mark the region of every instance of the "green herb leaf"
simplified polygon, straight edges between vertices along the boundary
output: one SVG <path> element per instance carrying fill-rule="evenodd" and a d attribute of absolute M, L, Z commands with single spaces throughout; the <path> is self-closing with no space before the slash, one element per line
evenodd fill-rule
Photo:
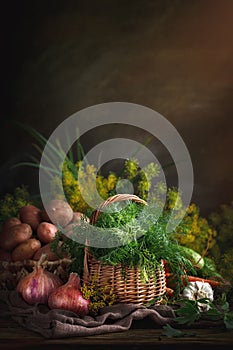
<path fill-rule="evenodd" d="M 225 326 L 227 330 L 233 330 L 233 312 L 231 311 L 232 312 L 228 312 L 224 314 L 224 318 L 223 319 Z"/>
<path fill-rule="evenodd" d="M 205 312 L 205 316 L 209 319 L 214 321 L 218 320 L 222 318 L 222 314 L 215 306 L 211 305 L 211 308 L 207 311 Z"/>
<path fill-rule="evenodd" d="M 226 299 L 226 295 L 224 292 L 222 295 L 221 301 L 221 305 L 220 305 L 222 310 L 225 311 L 229 311 L 229 304 L 227 300 Z"/>
<path fill-rule="evenodd" d="M 188 336 L 194 336 L 197 334 L 190 332 L 184 332 L 180 330 L 174 328 L 168 324 L 164 326 L 163 325 L 164 332 L 161 334 L 167 336 L 169 338 L 175 337 L 176 338 Z"/>
<path fill-rule="evenodd" d="M 183 306 L 179 309 L 176 312 L 178 316 L 179 317 L 175 318 L 175 321 L 180 324 L 185 324 L 190 325 L 200 318 L 200 312 L 197 305 L 197 302 L 192 300 L 187 300 Z"/>

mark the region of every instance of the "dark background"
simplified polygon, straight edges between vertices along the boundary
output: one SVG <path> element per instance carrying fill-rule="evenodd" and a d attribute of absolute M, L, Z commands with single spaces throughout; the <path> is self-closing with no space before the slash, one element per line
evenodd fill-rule
<path fill-rule="evenodd" d="M 1 155 L 0 170 L 1 182 L 0 191 L 2 195 L 22 183 L 28 184 L 32 191 L 37 188 L 37 171 L 27 168 L 10 169 L 12 165 L 25 159 L 25 152 L 30 152 L 32 140 L 28 134 L 11 124 L 10 120 L 17 120 L 29 124 L 48 137 L 59 124 L 72 114 L 83 108 L 99 103 L 117 101 L 131 102 L 147 106 L 159 112 L 175 126 L 185 142 L 192 158 L 195 180 L 193 199 L 200 207 L 204 215 L 223 203 L 228 204 L 233 198 L 232 128 L 233 96 L 233 0 L 145 0 L 53 1 L 21 1 L 7 1 L 1 7 L 1 53 L 1 85 L 2 89 L 1 116 L 1 134 L 0 143 Z M 99 140 L 99 135 L 91 134 L 86 137 L 85 144 L 92 143 Z"/>

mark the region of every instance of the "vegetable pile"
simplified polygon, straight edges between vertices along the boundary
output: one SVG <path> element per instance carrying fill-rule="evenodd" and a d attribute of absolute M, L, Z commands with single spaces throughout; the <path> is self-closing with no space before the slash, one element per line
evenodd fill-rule
<path fill-rule="evenodd" d="M 87 284 L 83 283 L 82 278 L 84 251 L 84 244 L 79 243 L 79 237 L 86 237 L 86 229 L 88 225 L 81 225 L 88 220 L 94 209 L 89 206 L 81 195 L 79 179 L 84 179 L 91 194 L 96 190 L 104 200 L 116 193 L 116 185 L 125 179 L 132 183 L 135 194 L 147 201 L 149 191 L 155 204 L 164 204 L 162 214 L 157 217 L 157 207 L 152 205 L 144 206 L 130 201 L 119 211 L 119 203 L 113 204 L 115 213 L 102 212 L 95 224 L 100 240 L 113 242 L 117 239 L 122 244 L 109 248 L 89 247 L 90 253 L 104 264 L 140 267 L 143 281 L 147 281 L 154 270 L 164 262 L 165 267 L 167 290 L 162 303 L 179 305 L 180 298 L 182 298 L 181 307 L 176 311 L 178 323 L 182 324 L 197 321 L 205 311 L 215 320 L 223 316 L 228 329 L 233 329 L 233 318 L 228 302 L 223 298 L 222 306 L 223 314 L 213 304 L 219 297 L 219 290 L 223 291 L 227 284 L 217 270 L 214 261 L 205 253 L 213 252 L 218 265 L 224 264 L 220 271 L 224 271 L 227 277 L 231 278 L 232 246 L 229 234 L 232 230 L 233 220 L 232 206 L 222 208 L 222 212 L 212 217 L 212 226 L 200 214 L 199 208 L 193 203 L 189 206 L 184 217 L 181 196 L 175 188 L 167 188 L 164 182 L 153 183 L 159 177 L 160 169 L 159 164 L 151 163 L 141 170 L 137 159 L 127 159 L 118 170 L 118 174 L 111 171 L 105 176 L 98 172 L 94 165 L 83 162 L 84 152 L 78 139 L 76 156 L 70 149 L 64 160 L 64 152 L 59 144 L 53 146 L 40 134 L 30 127 L 24 127 L 37 141 L 36 149 L 41 153 L 45 145 L 49 147 L 51 154 L 59 158 L 63 164 L 57 176 L 57 169 L 53 169 L 53 162 L 48 162 L 47 172 L 50 177 L 51 193 L 53 198 L 44 209 L 32 201 L 25 187 L 16 188 L 14 195 L 7 194 L 0 202 L 0 218 L 2 225 L 0 235 L 0 262 L 12 264 L 34 260 L 33 271 L 22 277 L 15 288 L 30 305 L 41 303 L 46 304 L 52 309 L 65 309 L 73 312 L 82 317 L 90 313 L 97 314 L 101 308 L 117 302 L 114 292 L 109 285 L 99 288 L 96 283 L 95 278 Z M 67 257 L 73 260 L 65 281 L 60 279 L 57 275 L 46 270 L 43 261 L 55 262 Z M 167 234 L 166 227 L 173 209 L 177 217 L 181 215 L 183 219 L 174 232 Z M 168 336 L 181 333 L 168 325 L 165 330 Z M 59 197 L 61 182 L 62 177 L 62 184 L 67 202 Z M 20 165 L 32 165 L 40 168 L 40 162 L 36 163 L 33 157 L 33 163 L 24 163 Z M 96 181 L 88 183 L 92 174 L 96 175 Z M 217 230 L 222 233 L 221 237 L 217 237 Z M 166 194 L 165 205 L 163 201 L 164 194 Z M 224 251 L 227 245 L 228 251 Z"/>
<path fill-rule="evenodd" d="M 46 222 L 42 222 L 41 212 L 37 207 L 31 205 L 22 207 L 19 214 L 19 218 L 10 218 L 2 225 L 2 229 L 0 237 L 0 241 L 1 255 L 2 256 L 9 261 L 22 261 L 26 259 L 32 259 L 34 255 L 41 247 L 43 243 L 43 237 L 41 241 L 42 231 L 43 231 L 43 234 L 50 242 L 52 237 L 51 232 L 56 232 L 57 228 L 52 224 Z M 41 229 L 41 222 L 44 226 L 44 230 Z"/>
<path fill-rule="evenodd" d="M 83 213 L 73 211 L 67 202 L 60 200 L 51 200 L 46 211 L 31 204 L 20 207 L 18 217 L 11 217 L 4 221 L 0 235 L 0 260 L 14 263 L 21 262 L 31 259 L 37 262 L 32 271 L 20 279 L 16 288 L 26 302 L 32 305 L 39 304 L 45 304 L 51 309 L 62 309 L 71 311 L 81 317 L 91 314 L 96 316 L 101 308 L 118 302 L 110 286 L 97 287 L 94 279 L 87 284 L 82 282 L 83 255 L 84 245 L 78 243 L 75 237 L 84 234 L 87 226 L 80 224 L 89 220 Z M 212 261 L 190 248 L 178 244 L 174 237 L 166 232 L 167 216 L 163 215 L 156 219 L 156 207 L 139 204 L 128 200 L 123 207 L 119 209 L 119 203 L 113 203 L 113 211 L 102 212 L 96 222 L 96 228 L 106 228 L 101 232 L 103 240 L 122 239 L 122 245 L 112 248 L 99 248 L 89 247 L 94 257 L 106 264 L 128 266 L 139 266 L 142 272 L 142 278 L 147 281 L 151 273 L 160 263 L 162 258 L 165 264 L 165 268 L 167 288 L 164 303 L 176 304 L 181 296 L 186 300 L 185 304 L 196 303 L 195 315 L 189 317 L 195 320 L 201 317 L 201 313 L 212 312 L 214 299 L 218 287 L 222 285 L 222 280 Z M 61 280 L 57 275 L 46 270 L 43 264 L 43 260 L 54 261 L 64 257 L 71 257 L 75 263 L 67 273 L 67 281 Z M 177 334 L 174 329 L 169 328 L 168 333 Z"/>
<path fill-rule="evenodd" d="M 28 260 L 34 260 L 36 264 L 32 271 L 25 276 L 22 276 L 17 284 L 16 289 L 21 295 L 24 300 L 31 305 L 40 304 L 47 304 L 50 309 L 63 309 L 71 311 L 82 317 L 86 315 L 90 312 L 96 314 L 101 306 L 110 305 L 115 299 L 114 295 L 109 287 L 105 290 L 94 289 L 93 280 L 90 285 L 81 285 L 78 273 L 67 271 L 67 281 L 65 282 L 59 278 L 56 274 L 47 271 L 43 264 L 46 261 L 56 261 L 62 258 L 70 257 L 70 253 L 61 246 L 67 246 L 67 241 L 69 241 L 68 234 L 75 227 L 80 225 L 83 220 L 88 221 L 89 219 L 83 214 L 79 212 L 74 212 L 68 204 L 61 200 L 53 200 L 48 203 L 46 209 L 40 209 L 33 205 L 25 205 L 19 209 L 18 217 L 10 217 L 3 222 L 0 234 L 0 261 L 8 263 L 26 262 Z M 67 236 L 58 234 L 61 229 L 66 232 Z M 52 244 L 57 247 L 54 251 Z"/>
<path fill-rule="evenodd" d="M 68 256 L 63 254 L 62 249 L 58 250 L 59 254 L 55 254 L 51 248 L 51 244 L 60 228 L 73 224 L 74 226 L 79 224 L 77 217 L 79 218 L 85 215 L 79 213 L 74 213 L 73 211 L 67 202 L 60 200 L 51 200 L 48 204 L 46 211 L 33 205 L 27 205 L 20 208 L 18 217 L 13 217 L 9 218 L 3 223 L 0 235 L 0 260 L 16 262 L 17 261 L 23 261 L 28 259 L 39 260 L 42 254 L 47 254 L 47 261 L 53 261 Z M 61 247 L 63 241 L 59 241 L 58 246 Z"/>

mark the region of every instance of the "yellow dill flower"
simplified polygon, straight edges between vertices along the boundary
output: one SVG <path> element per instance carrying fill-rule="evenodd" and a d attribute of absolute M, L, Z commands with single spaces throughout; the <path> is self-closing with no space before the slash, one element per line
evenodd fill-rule
<path fill-rule="evenodd" d="M 115 174 L 114 173 L 110 173 L 108 176 L 107 181 L 107 187 L 108 191 L 110 191 L 114 190 L 117 180 L 117 178 Z"/>
<path fill-rule="evenodd" d="M 137 159 L 133 158 L 125 161 L 124 168 L 125 176 L 126 174 L 127 178 L 131 180 L 136 177 L 138 173 L 138 169 L 139 163 Z"/>
<path fill-rule="evenodd" d="M 150 182 L 153 178 L 158 177 L 158 176 L 160 172 L 160 168 L 158 164 L 153 163 L 149 163 L 143 170 L 144 173 L 148 182 Z"/>
<path fill-rule="evenodd" d="M 147 196 L 150 186 L 149 182 L 144 178 L 143 180 L 139 181 L 138 186 L 138 193 L 139 197 L 145 200 L 147 199 Z"/>
<path fill-rule="evenodd" d="M 72 174 L 73 173 L 70 173 L 66 171 L 65 173 L 64 171 L 63 178 L 63 185 L 68 187 L 69 186 L 75 185 L 75 180 Z"/>
<path fill-rule="evenodd" d="M 176 210 L 181 210 L 182 208 L 182 202 L 181 197 L 179 193 L 176 189 L 172 188 L 169 188 L 167 192 L 167 201 L 166 205 L 168 210 L 172 210 L 176 205 Z"/>
<path fill-rule="evenodd" d="M 112 288 L 107 284 L 103 287 L 99 287 L 97 284 L 96 278 L 97 277 L 93 276 L 89 284 L 85 284 L 81 287 L 81 291 L 84 298 L 90 300 L 89 308 L 90 312 L 96 315 L 100 309 L 106 306 L 113 305 L 116 300 L 116 296 L 114 293 Z"/>
<path fill-rule="evenodd" d="M 75 166 L 77 169 L 78 170 L 83 167 L 83 161 L 80 160 L 76 162 L 75 165 Z"/>
<path fill-rule="evenodd" d="M 101 198 L 105 199 L 109 196 L 108 193 L 108 180 L 101 175 L 98 175 L 96 179 L 96 187 L 99 194 Z"/>
<path fill-rule="evenodd" d="M 187 209 L 187 214 L 198 213 L 199 215 L 199 211 L 197 207 L 194 203 L 191 203 Z"/>
<path fill-rule="evenodd" d="M 86 167 L 86 172 L 88 175 L 92 175 L 96 173 L 97 171 L 95 166 L 90 164 L 87 164 Z"/>
<path fill-rule="evenodd" d="M 186 246 L 195 250 L 201 254 L 205 252 L 207 247 L 210 248 L 215 245 L 216 230 L 210 227 L 208 221 L 204 218 L 200 216 L 200 210 L 195 204 L 191 204 L 187 209 L 186 214 L 183 219 L 181 226 L 177 228 L 176 232 L 173 237 L 178 241 L 178 243 Z"/>
<path fill-rule="evenodd" d="M 20 186 L 22 187 L 16 187 L 13 193 L 7 193 L 0 201 L 0 221 L 3 221 L 10 217 L 18 217 L 19 213 L 19 209 L 25 205 L 34 204 L 30 198 L 30 194 L 25 186 Z"/>

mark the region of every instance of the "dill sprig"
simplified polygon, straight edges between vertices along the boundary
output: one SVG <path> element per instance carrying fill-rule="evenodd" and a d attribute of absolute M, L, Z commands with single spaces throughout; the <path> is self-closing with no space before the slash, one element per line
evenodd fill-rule
<path fill-rule="evenodd" d="M 141 269 L 143 278 L 147 281 L 152 271 L 160 265 L 162 259 L 168 261 L 172 272 L 181 275 L 187 269 L 195 273 L 190 261 L 184 257 L 179 249 L 179 245 L 173 240 L 166 229 L 169 218 L 169 215 L 164 213 L 158 217 L 158 212 L 159 208 L 155 205 L 142 206 L 142 204 L 132 203 L 126 205 L 124 209 L 116 213 L 110 213 L 102 212 L 96 223 L 97 226 L 108 228 L 114 228 L 115 239 L 119 237 L 119 242 L 122 241 L 122 245 L 111 248 L 103 248 L 89 247 L 91 254 L 97 259 L 101 260 L 102 264 L 115 265 L 121 264 L 123 266 L 138 267 Z M 108 234 L 113 231 L 104 230 L 102 234 L 104 235 L 103 240 L 111 239 Z"/>
<path fill-rule="evenodd" d="M 99 243 L 98 247 L 90 246 L 88 248 L 91 255 L 104 264 L 111 265 L 121 265 L 123 274 L 126 267 L 138 267 L 141 272 L 141 278 L 146 282 L 150 276 L 154 274 L 156 268 L 161 267 L 161 260 L 168 261 L 170 270 L 178 276 L 183 275 L 185 270 L 192 271 L 195 275 L 195 271 L 191 263 L 183 254 L 179 248 L 179 244 L 174 241 L 171 234 L 167 232 L 167 224 L 169 220 L 169 213 L 160 213 L 160 208 L 155 205 L 145 205 L 137 203 L 128 200 L 123 207 L 118 203 L 111 203 L 111 209 L 106 212 L 101 212 L 99 217 L 95 224 L 96 234 L 95 238 Z M 74 228 L 70 238 L 65 237 L 62 248 L 66 250 L 74 260 L 71 269 L 81 274 L 83 270 L 83 264 L 85 241 L 88 236 L 88 224 L 83 224 Z M 59 240 L 59 234 L 51 246 L 56 250 Z M 101 245 L 102 241 L 106 245 Z M 62 237 L 62 233 L 60 233 L 60 238 Z M 111 248 L 103 248 L 107 246 Z M 118 244 L 114 245 L 115 241 Z"/>

